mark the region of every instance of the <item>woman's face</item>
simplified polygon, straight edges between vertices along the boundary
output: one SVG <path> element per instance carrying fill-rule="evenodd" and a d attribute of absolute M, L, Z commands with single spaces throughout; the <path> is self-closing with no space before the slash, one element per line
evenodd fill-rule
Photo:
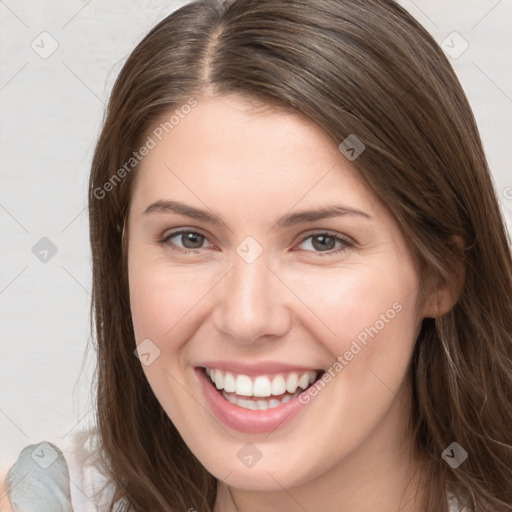
<path fill-rule="evenodd" d="M 359 179 L 354 166 L 319 127 L 303 116 L 258 109 L 235 95 L 214 99 L 205 95 L 162 136 L 162 129 L 150 135 L 156 144 L 143 159 L 134 187 L 127 228 L 130 299 L 136 341 L 143 368 L 156 397 L 196 457 L 216 477 L 236 487 L 257 490 L 273 490 L 306 484 L 324 475 L 355 464 L 362 471 L 403 447 L 408 415 L 411 355 L 425 309 L 415 313 L 420 281 L 402 233 L 386 209 Z M 302 391 L 321 371 L 325 372 L 317 383 Z M 330 215 L 309 213 L 332 208 Z"/>

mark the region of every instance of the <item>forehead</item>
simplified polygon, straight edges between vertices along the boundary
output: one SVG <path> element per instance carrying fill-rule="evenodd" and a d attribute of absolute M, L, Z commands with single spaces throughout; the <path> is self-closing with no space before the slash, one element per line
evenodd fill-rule
<path fill-rule="evenodd" d="M 376 207 L 375 201 L 359 176 L 356 167 L 340 153 L 336 144 L 325 131 L 308 118 L 291 110 L 277 109 L 236 96 L 218 97 L 198 97 L 196 106 L 180 118 L 178 122 L 158 137 L 150 133 L 155 145 L 139 166 L 133 192 L 133 206 L 142 201 L 146 202 L 160 194 L 178 194 L 197 199 L 201 197 L 219 202 L 237 203 L 241 208 L 280 204 L 289 210 L 298 201 L 304 207 L 308 201 L 346 201 L 365 202 L 367 210 Z"/>

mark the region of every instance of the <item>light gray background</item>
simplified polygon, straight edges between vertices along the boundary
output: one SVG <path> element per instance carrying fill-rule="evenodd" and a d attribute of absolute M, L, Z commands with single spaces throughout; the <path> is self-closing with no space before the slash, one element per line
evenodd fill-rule
<path fill-rule="evenodd" d="M 75 0 L 64 2 L 36 0 L 0 0 L 0 148 L 1 162 L 0 227 L 2 236 L 0 284 L 0 471 L 11 465 L 24 446 L 46 440 L 64 447 L 71 431 L 83 427 L 92 416 L 89 392 L 95 354 L 90 350 L 81 376 L 78 380 L 89 337 L 89 311 L 91 280 L 87 211 L 87 182 L 92 153 L 102 120 L 104 106 L 114 80 L 128 54 L 155 23 L 186 2 L 181 1 L 137 0 Z M 510 231 L 512 212 L 512 143 L 512 47 L 511 40 L 512 0 L 433 1 L 403 0 L 402 4 L 441 42 L 455 30 L 469 43 L 468 49 L 452 62 L 473 107 Z M 31 249 L 43 237 L 48 237 L 59 251 L 46 262 L 39 261 Z M 30 45 L 42 53 L 51 50 L 52 38 L 59 44 L 56 52 L 43 59 Z M 452 37 L 446 41 L 456 52 L 464 41 Z"/>

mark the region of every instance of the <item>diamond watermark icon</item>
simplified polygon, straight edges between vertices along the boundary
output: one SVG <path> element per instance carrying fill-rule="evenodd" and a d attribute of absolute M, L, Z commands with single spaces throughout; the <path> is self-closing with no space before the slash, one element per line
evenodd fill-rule
<path fill-rule="evenodd" d="M 468 457 L 468 453 L 456 442 L 452 442 L 442 453 L 442 458 L 453 468 L 458 468 Z"/>
<path fill-rule="evenodd" d="M 237 453 L 237 457 L 246 467 L 251 468 L 262 458 L 262 452 L 252 443 L 246 443 Z"/>
<path fill-rule="evenodd" d="M 31 48 L 43 59 L 47 59 L 58 49 L 59 45 L 56 39 L 52 35 L 45 31 L 42 31 L 31 43 Z"/>
<path fill-rule="evenodd" d="M 451 33 L 442 41 L 441 46 L 445 53 L 453 59 L 459 58 L 468 48 L 469 44 L 463 37 L 460 33 L 455 31 Z"/>
<path fill-rule="evenodd" d="M 252 236 L 248 236 L 237 246 L 236 251 L 242 259 L 248 263 L 252 263 L 260 256 L 263 251 L 262 247 Z"/>
<path fill-rule="evenodd" d="M 356 160 L 366 148 L 363 142 L 354 134 L 351 134 L 343 140 L 339 145 L 338 148 L 343 155 L 350 161 Z"/>
<path fill-rule="evenodd" d="M 43 469 L 49 468 L 57 459 L 59 455 L 57 451 L 51 446 L 51 444 L 45 441 L 39 444 L 32 450 L 31 455 L 32 459 Z"/>
<path fill-rule="evenodd" d="M 134 351 L 135 356 L 141 361 L 144 366 L 148 366 L 152 364 L 160 355 L 160 350 L 156 344 L 149 339 L 144 339 L 137 347 Z"/>
<path fill-rule="evenodd" d="M 46 237 L 42 237 L 32 248 L 32 252 L 41 262 L 46 263 L 57 253 L 58 249 L 56 245 L 52 241 Z"/>

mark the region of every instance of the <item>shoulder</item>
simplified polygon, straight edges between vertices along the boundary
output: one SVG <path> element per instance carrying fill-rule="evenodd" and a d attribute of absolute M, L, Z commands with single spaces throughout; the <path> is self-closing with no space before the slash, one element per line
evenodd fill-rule
<path fill-rule="evenodd" d="M 94 429 L 90 429 L 77 432 L 71 435 L 59 446 L 47 441 L 29 445 L 23 448 L 14 464 L 2 478 L 2 511 L 33 509 L 85 512 L 108 509 L 114 490 L 114 485 L 107 477 L 101 463 L 99 439 Z"/>

